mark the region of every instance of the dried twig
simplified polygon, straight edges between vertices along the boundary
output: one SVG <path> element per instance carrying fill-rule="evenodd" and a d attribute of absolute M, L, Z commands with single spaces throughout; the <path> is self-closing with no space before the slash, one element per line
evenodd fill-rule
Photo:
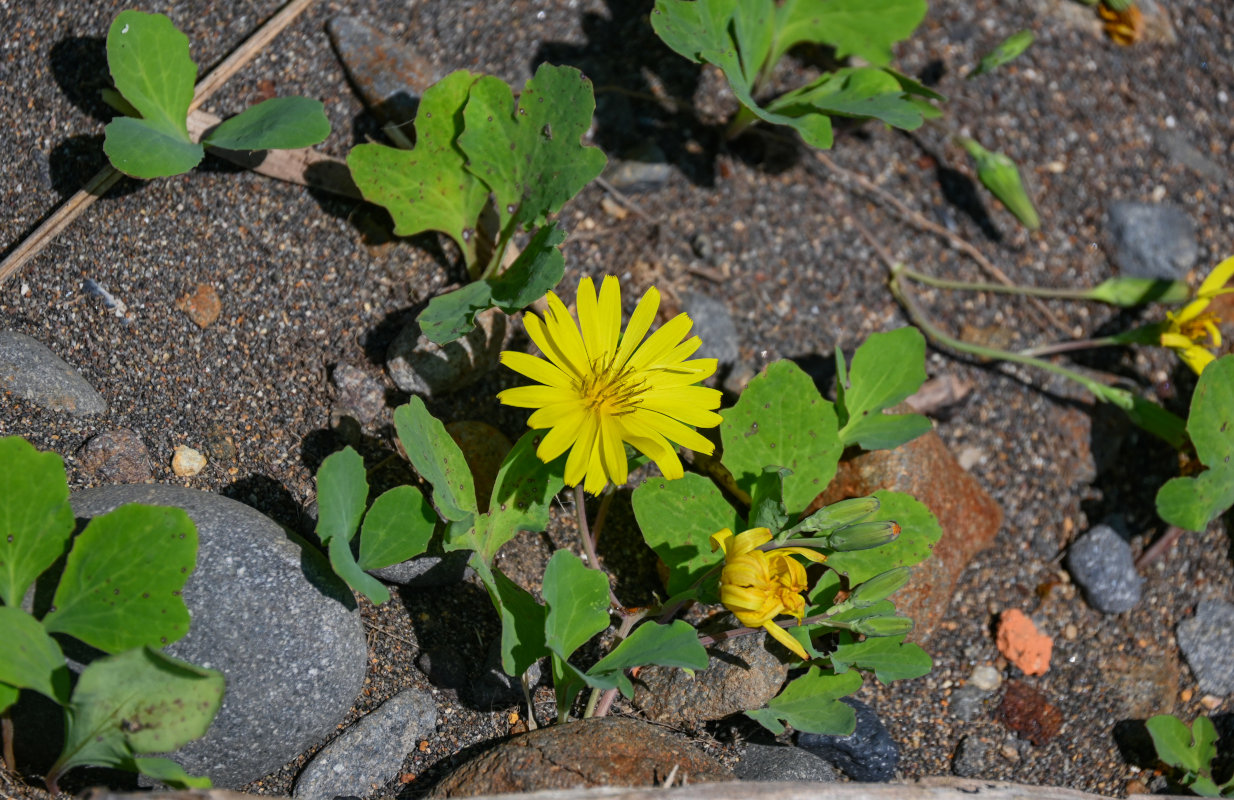
<path fill-rule="evenodd" d="M 917 227 L 946 239 L 955 247 L 973 259 L 984 272 L 995 280 L 1008 286 L 1015 286 L 1014 282 L 1000 269 L 986 258 L 976 247 L 962 237 L 907 207 L 903 202 L 859 173 L 841 167 L 823 153 L 815 152 L 816 161 L 847 182 L 855 185 L 882 203 L 890 207 L 904 220 Z M 1030 301 L 1041 315 L 1045 323 L 1070 336 L 1070 331 L 1039 298 L 1029 297 Z"/>
<path fill-rule="evenodd" d="M 105 194 L 123 175 L 108 164 L 80 190 L 62 204 L 0 263 L 0 286 L 79 216 L 97 199 Z M 307 8 L 314 0 L 290 0 L 283 8 L 252 34 L 223 61 L 196 85 L 194 97 L 190 105 L 190 111 L 197 109 L 231 77 L 256 56 L 258 52 Z"/>

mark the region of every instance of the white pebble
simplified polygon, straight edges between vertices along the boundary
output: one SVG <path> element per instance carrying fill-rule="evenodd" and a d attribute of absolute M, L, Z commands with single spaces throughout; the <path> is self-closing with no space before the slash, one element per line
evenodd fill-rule
<path fill-rule="evenodd" d="M 204 455 L 197 450 L 190 447 L 182 445 L 175 447 L 171 466 L 176 476 L 185 477 L 197 476 L 205 467 L 208 462 Z"/>

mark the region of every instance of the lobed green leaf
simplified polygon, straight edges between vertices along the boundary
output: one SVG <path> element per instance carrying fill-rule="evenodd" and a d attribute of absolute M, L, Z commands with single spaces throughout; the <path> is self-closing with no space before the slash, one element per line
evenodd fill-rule
<path fill-rule="evenodd" d="M 816 666 L 810 668 L 808 672 L 789 683 L 765 708 L 744 712 L 777 736 L 783 732 L 785 723 L 800 731 L 844 736 L 853 733 L 856 723 L 855 712 L 846 704 L 839 702 L 839 698 L 850 695 L 862 686 L 862 677 L 856 670 L 839 674 L 824 673 Z"/>
<path fill-rule="evenodd" d="M 545 654 L 545 625 L 546 609 L 528 592 L 520 587 L 498 570 L 493 569 L 474 555 L 471 561 L 484 581 L 500 617 L 502 626 L 501 645 L 503 671 L 512 676 L 520 676 Z"/>
<path fill-rule="evenodd" d="M 633 697 L 633 687 L 624 670 L 646 665 L 653 665 L 698 670 L 706 669 L 709 662 L 708 653 L 699 641 L 698 632 L 693 626 L 682 620 L 675 620 L 669 626 L 650 622 L 643 624 L 591 668 L 587 674 L 593 680 L 599 679 L 620 689 L 627 698 Z"/>
<path fill-rule="evenodd" d="M 844 673 L 851 667 L 874 671 L 878 680 L 885 684 L 898 680 L 912 679 L 928 674 L 932 667 L 932 659 L 918 644 L 903 642 L 903 636 L 881 638 L 868 638 L 861 642 L 843 641 L 830 655 L 832 667 L 838 673 Z"/>
<path fill-rule="evenodd" d="M 904 327 L 889 332 L 871 334 L 855 353 L 845 382 L 842 351 L 837 348 L 836 355 L 839 376 L 837 390 L 837 411 L 841 425 L 838 436 L 845 445 L 857 444 L 867 450 L 892 449 L 929 431 L 932 425 L 926 417 L 916 414 L 887 415 L 882 412 L 900 402 L 916 391 L 926 379 L 924 364 L 925 339 L 915 327 Z"/>
<path fill-rule="evenodd" d="M 1227 355 L 1208 364 L 1203 370 L 1192 398 L 1186 430 L 1195 446 L 1197 457 L 1208 469 L 1194 477 L 1176 477 L 1164 484 L 1157 494 L 1156 503 L 1159 516 L 1168 523 L 1190 530 L 1201 531 L 1213 520 L 1225 513 L 1234 503 L 1234 383 L 1234 356 Z"/>
<path fill-rule="evenodd" d="M 7 606 L 18 607 L 33 582 L 65 552 L 75 526 L 75 519 L 68 501 L 69 493 L 63 461 L 55 452 L 42 453 L 20 436 L 0 437 L 0 600 Z"/>
<path fill-rule="evenodd" d="M 586 641 L 609 626 L 609 587 L 607 574 L 588 567 L 580 559 L 568 550 L 558 550 L 550 560 L 543 577 L 543 595 L 548 612 L 545 621 L 545 646 L 565 661 Z"/>
<path fill-rule="evenodd" d="M 183 509 L 127 504 L 92 519 L 75 540 L 53 599 L 54 609 L 42 621 L 48 633 L 65 633 L 109 654 L 144 645 L 160 647 L 184 637 L 189 627 L 189 613 L 180 593 L 195 568 L 198 542 L 196 527 Z"/>

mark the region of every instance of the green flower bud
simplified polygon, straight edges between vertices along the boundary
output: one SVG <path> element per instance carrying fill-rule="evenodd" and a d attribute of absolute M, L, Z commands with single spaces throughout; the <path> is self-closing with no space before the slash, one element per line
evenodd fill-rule
<path fill-rule="evenodd" d="M 871 637 L 887 637 L 904 635 L 910 632 L 914 626 L 913 621 L 907 617 L 897 616 L 877 616 L 854 621 L 849 624 L 849 630 Z"/>
<path fill-rule="evenodd" d="M 1039 219 L 1031 200 L 1024 189 L 1017 166 L 1010 158 L 999 152 L 988 151 L 973 139 L 961 138 L 960 142 L 975 162 L 979 180 L 992 193 L 1029 229 L 1036 230 L 1040 227 Z"/>
<path fill-rule="evenodd" d="M 835 529 L 858 522 L 877 512 L 881 504 L 876 497 L 863 497 L 845 500 L 826 506 L 796 525 L 793 533 L 816 533 Z"/>
<path fill-rule="evenodd" d="M 887 598 L 906 584 L 911 574 L 911 567 L 900 567 L 880 574 L 858 585 L 853 591 L 848 601 L 853 606 L 859 608 L 867 607 Z"/>
<path fill-rule="evenodd" d="M 870 549 L 889 543 L 897 538 L 901 530 L 897 522 L 887 520 L 862 522 L 847 526 L 836 531 L 827 538 L 827 547 L 836 551 L 849 551 Z"/>

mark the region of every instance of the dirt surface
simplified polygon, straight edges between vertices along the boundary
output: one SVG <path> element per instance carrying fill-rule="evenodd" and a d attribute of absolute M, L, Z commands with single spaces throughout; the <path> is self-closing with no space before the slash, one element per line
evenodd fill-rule
<path fill-rule="evenodd" d="M 211 158 L 189 175 L 143 183 L 125 179 L 0 290 L 0 326 L 32 335 L 76 366 L 111 405 L 107 414 L 84 418 L 52 413 L 8 395 L 0 399 L 0 429 L 65 455 L 73 488 L 93 485 L 73 455 L 92 434 L 124 427 L 139 433 L 154 459 L 156 480 L 221 492 L 302 530 L 319 460 L 342 445 L 330 428 L 334 367 L 356 365 L 388 387 L 388 409 L 362 432 L 361 448 L 372 463 L 391 451 L 390 409 L 405 400 L 382 371 L 385 346 L 424 301 L 463 276 L 434 236 L 376 244 L 366 207 L 253 175 Z M 648 286 L 705 293 L 728 304 L 738 330 L 741 362 L 754 369 L 789 356 L 825 380 L 833 351 L 907 322 L 885 287 L 885 269 L 848 218 L 860 219 L 897 258 L 938 276 L 983 279 L 971 260 L 839 182 L 807 149 L 772 135 L 723 144 L 719 125 L 736 104 L 715 71 L 688 64 L 657 42 L 646 23 L 649 2 L 578 0 L 342 2 L 320 0 L 205 106 L 223 117 L 272 95 L 302 94 L 323 99 L 334 130 L 322 149 L 338 156 L 378 131 L 349 86 L 323 29 L 334 13 L 358 14 L 417 47 L 440 68 L 483 70 L 520 86 L 542 59 L 579 66 L 595 81 L 599 100 L 595 140 L 613 157 L 651 140 L 676 168 L 663 188 L 634 197 L 643 213 L 610 214 L 601 187 L 589 186 L 564 210 L 567 298 L 582 275 L 618 274 L 629 301 Z M 1144 598 L 1133 612 L 1106 617 L 1090 609 L 1064 578 L 1059 553 L 1073 538 L 1113 513 L 1127 525 L 1137 552 L 1162 531 L 1150 499 L 1176 468 L 1175 455 L 1065 383 L 1030 369 L 984 364 L 932 350 L 927 370 L 972 382 L 972 394 L 937 419 L 938 432 L 1007 512 L 998 540 L 965 572 L 943 627 L 928 643 L 936 668 L 928 677 L 884 689 L 870 680 L 863 692 L 901 746 L 904 776 L 949 774 L 957 743 L 966 735 L 992 743 L 979 776 L 1116 794 L 1149 775 L 1127 764 L 1113 735 L 1121 723 L 1168 711 L 1189 719 L 1202 711 L 1202 695 L 1177 648 L 1173 631 L 1201 598 L 1234 594 L 1229 537 L 1220 527 L 1186 537 L 1147 571 Z M 1050 0 L 1020 3 L 936 1 L 918 35 L 898 49 L 899 66 L 950 97 L 944 122 L 1017 160 L 1042 217 L 1042 231 L 1030 235 L 974 184 L 972 169 L 944 126 L 928 126 L 911 135 L 867 125 L 842 129 L 831 157 L 975 244 L 1017 282 L 1051 286 L 1089 286 L 1114 274 L 1102 217 L 1114 200 L 1168 201 L 1182 206 L 1196 223 L 1200 272 L 1234 250 L 1230 177 L 1206 178 L 1163 154 L 1158 137 L 1172 131 L 1221 166 L 1229 166 L 1234 6 L 1221 0 L 1178 0 L 1168 5 L 1178 40 L 1119 47 L 1101 37 L 1082 7 Z M 7 122 L 0 143 L 0 247 L 13 245 L 102 166 L 104 35 L 124 3 L 99 0 L 0 0 L 0 111 Z M 497 627 L 483 593 L 468 584 L 453 592 L 405 592 L 381 608 L 366 607 L 372 672 L 352 719 L 406 686 L 431 688 L 439 699 L 439 730 L 409 756 L 386 795 L 419 796 L 469 747 L 517 727 L 516 707 L 477 708 L 455 689 L 431 683 L 415 664 L 422 652 L 447 643 L 465 666 L 479 663 Z M 1063 713 L 1060 733 L 1036 747 L 998 722 L 998 693 L 968 722 L 949 710 L 950 696 L 984 663 L 1029 683 Z M 1028 303 L 925 291 L 921 301 L 952 331 L 1017 347 L 1060 339 Z M 279 7 L 277 2 L 186 2 L 143 7 L 172 14 L 204 72 Z M 1195 380 L 1166 353 L 1110 352 L 1076 360 L 1178 407 Z M 1022 608 L 1056 641 L 1052 666 L 1045 676 L 1024 678 L 998 660 L 991 622 L 1005 608 Z M 492 395 L 516 379 L 500 370 L 471 389 L 429 403 L 438 417 L 488 421 L 516 439 L 526 417 L 498 407 Z M 978 81 L 963 80 L 969 68 L 1005 36 L 1024 27 L 1038 42 L 1011 67 Z M 1105 331 L 1119 316 L 1103 307 L 1052 305 L 1068 336 Z M 553 528 L 512 551 L 508 563 L 530 568 L 573 539 L 558 513 Z M 222 313 L 203 330 L 175 305 L 203 283 L 216 289 Z M 178 444 L 214 454 L 200 476 L 177 479 L 169 465 Z M 709 750 L 732 761 L 732 739 L 749 731 L 721 726 L 694 731 Z M 249 788 L 262 793 L 288 792 L 301 760 Z M 128 306 L 122 319 L 82 289 L 92 279 Z M 809 52 L 783 69 L 785 87 L 813 69 Z M 5 793 L 39 794 L 5 775 Z M 620 494 L 613 517 L 628 516 L 628 494 Z"/>

